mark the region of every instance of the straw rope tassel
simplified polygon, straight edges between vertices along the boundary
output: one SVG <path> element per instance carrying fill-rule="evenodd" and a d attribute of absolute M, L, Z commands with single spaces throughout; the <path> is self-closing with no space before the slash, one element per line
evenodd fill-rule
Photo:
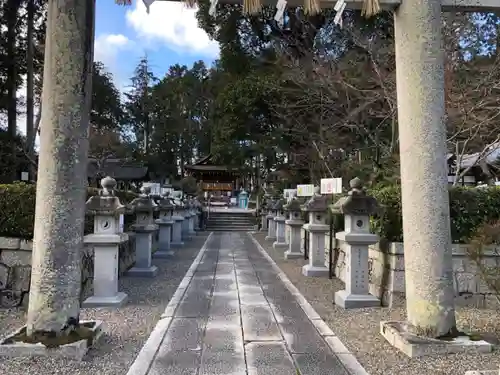
<path fill-rule="evenodd" d="M 313 15 L 317 14 L 321 12 L 320 0 L 304 0 L 304 14 L 309 15 Z"/>
<path fill-rule="evenodd" d="M 261 11 L 262 7 L 261 0 L 243 0 L 243 13 L 247 15 L 253 15 L 257 14 Z"/>
<path fill-rule="evenodd" d="M 381 11 L 379 0 L 364 0 L 363 6 L 362 9 L 361 14 L 367 18 L 371 17 L 377 14 Z"/>
<path fill-rule="evenodd" d="M 195 0 L 183 0 L 183 2 L 186 6 L 188 8 L 195 8 L 197 5 L 197 1 Z"/>

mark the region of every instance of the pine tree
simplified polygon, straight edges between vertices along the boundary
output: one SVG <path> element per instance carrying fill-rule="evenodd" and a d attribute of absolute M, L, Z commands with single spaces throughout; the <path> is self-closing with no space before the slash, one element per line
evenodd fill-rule
<path fill-rule="evenodd" d="M 125 94 L 126 99 L 125 108 L 131 130 L 135 137 L 138 143 L 142 144 L 142 151 L 145 156 L 149 155 L 150 140 L 152 132 L 150 117 L 153 107 L 152 88 L 154 83 L 158 81 L 151 70 L 147 56 L 143 56 L 134 71 L 131 81 L 130 91 Z"/>

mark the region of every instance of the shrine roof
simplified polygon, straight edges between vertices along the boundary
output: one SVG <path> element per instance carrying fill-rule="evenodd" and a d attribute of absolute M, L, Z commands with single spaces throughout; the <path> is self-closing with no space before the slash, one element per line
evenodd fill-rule
<path fill-rule="evenodd" d="M 233 170 L 232 170 L 226 166 L 220 165 L 198 165 L 194 164 L 192 165 L 187 165 L 183 168 L 190 170 L 209 171 L 235 171 Z"/>
<path fill-rule="evenodd" d="M 188 170 L 207 171 L 216 171 L 237 172 L 239 168 L 235 167 L 226 165 L 214 164 L 210 163 L 214 154 L 210 154 L 194 163 L 189 165 L 185 165 L 184 168 Z"/>
<path fill-rule="evenodd" d="M 99 175 L 97 174 L 110 176 L 119 181 L 137 180 L 141 180 L 148 177 L 148 167 L 142 163 L 118 159 L 109 159 L 102 162 L 101 168 L 98 167 L 98 161 L 94 159 L 89 159 L 87 172 L 89 178 L 95 178 Z"/>

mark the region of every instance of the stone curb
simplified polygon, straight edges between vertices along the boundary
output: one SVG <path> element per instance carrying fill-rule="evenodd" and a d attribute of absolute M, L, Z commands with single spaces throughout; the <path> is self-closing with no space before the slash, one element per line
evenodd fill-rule
<path fill-rule="evenodd" d="M 183 297 L 204 254 L 206 252 L 207 246 L 213 234 L 213 232 L 208 236 L 196 257 L 169 302 L 155 327 L 144 345 L 129 369 L 126 375 L 147 375 L 148 372 L 153 362 L 157 352 L 164 338 L 173 319 L 173 315 Z"/>
<path fill-rule="evenodd" d="M 321 318 L 311 305 L 280 268 L 258 241 L 253 235 L 252 233 L 248 233 L 251 239 L 258 249 L 271 264 L 273 268 L 277 273 L 279 278 L 282 280 L 286 287 L 295 298 L 311 322 L 315 327 L 320 335 L 325 341 L 332 351 L 351 375 L 370 375 L 361 365 L 356 358 L 345 346 L 329 327 Z"/>

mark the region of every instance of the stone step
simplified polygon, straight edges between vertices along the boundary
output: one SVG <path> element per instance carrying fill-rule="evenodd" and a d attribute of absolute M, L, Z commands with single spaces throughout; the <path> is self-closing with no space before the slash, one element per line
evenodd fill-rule
<path fill-rule="evenodd" d="M 217 217 L 209 217 L 208 220 L 223 221 L 239 221 L 237 222 L 244 221 L 254 221 L 254 219 L 252 218 L 235 218 Z"/>
<path fill-rule="evenodd" d="M 224 222 L 254 222 L 255 220 L 248 218 L 208 218 L 209 221 Z"/>
<path fill-rule="evenodd" d="M 212 216 L 224 216 L 243 217 L 251 217 L 255 215 L 252 213 L 241 213 L 223 212 L 209 212 L 208 214 Z"/>
<path fill-rule="evenodd" d="M 208 219 L 207 222 L 213 222 L 226 224 L 227 223 L 253 223 L 256 221 L 248 220 L 224 220 L 212 219 Z"/>
<path fill-rule="evenodd" d="M 206 230 L 206 231 L 211 232 L 209 231 L 216 232 L 246 232 L 253 231 L 254 229 L 253 227 L 243 228 L 211 228 L 207 227 Z"/>
<path fill-rule="evenodd" d="M 255 228 L 255 220 L 254 216 L 250 213 L 244 212 L 210 212 L 207 219 L 206 230 L 209 231 L 238 231 L 242 232 L 253 231 Z"/>
<path fill-rule="evenodd" d="M 211 224 L 231 226 L 236 225 L 254 225 L 257 223 L 249 221 L 245 222 L 226 221 L 213 221 L 209 220 L 205 222 L 208 224 Z"/>
<path fill-rule="evenodd" d="M 227 221 L 231 220 L 240 221 L 249 221 L 256 220 L 252 217 L 239 217 L 221 216 L 210 216 L 207 218 L 217 220 L 223 220 Z"/>
<path fill-rule="evenodd" d="M 207 223 L 207 225 L 229 226 L 252 226 L 256 224 L 253 222 L 227 222 L 213 221 L 209 220 L 205 223 Z"/>
<path fill-rule="evenodd" d="M 207 223 L 207 227 L 227 228 L 241 228 L 254 227 L 254 225 L 253 224 L 249 224 L 231 225 L 222 225 L 211 223 Z"/>

